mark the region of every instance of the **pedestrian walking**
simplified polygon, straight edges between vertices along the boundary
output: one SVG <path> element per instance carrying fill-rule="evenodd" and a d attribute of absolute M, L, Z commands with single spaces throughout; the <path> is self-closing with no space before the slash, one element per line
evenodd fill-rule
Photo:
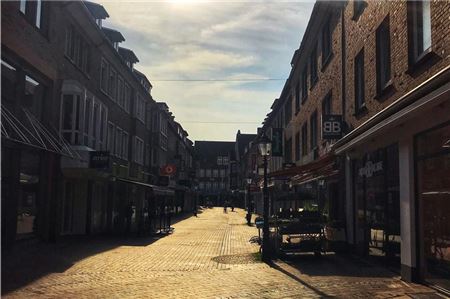
<path fill-rule="evenodd" d="M 125 235 L 129 235 L 131 228 L 131 221 L 134 210 L 133 212 L 133 202 L 129 202 L 125 207 Z"/>
<path fill-rule="evenodd" d="M 224 206 L 224 213 L 227 213 L 227 204 L 225 201 Z"/>
<path fill-rule="evenodd" d="M 196 218 L 197 216 L 197 206 L 194 206 L 193 209 L 193 214 Z"/>

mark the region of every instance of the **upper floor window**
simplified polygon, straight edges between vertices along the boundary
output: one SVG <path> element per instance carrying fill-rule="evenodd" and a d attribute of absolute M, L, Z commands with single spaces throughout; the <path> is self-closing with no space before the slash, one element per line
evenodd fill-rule
<path fill-rule="evenodd" d="M 129 135 L 126 131 L 122 131 L 122 141 L 121 156 L 124 160 L 128 160 L 128 155 L 129 139 Z"/>
<path fill-rule="evenodd" d="M 431 32 L 431 20 L 430 1 L 425 0 L 423 1 L 408 1 L 408 26 L 409 58 L 409 63 L 413 64 L 419 61 L 429 50 L 431 46 L 432 41 Z"/>
<path fill-rule="evenodd" d="M 219 170 L 217 169 L 213 169 L 213 177 L 215 178 L 219 177 Z"/>
<path fill-rule="evenodd" d="M 295 87 L 295 107 L 296 115 L 300 110 L 300 81 L 298 81 Z"/>
<path fill-rule="evenodd" d="M 217 165 L 223 165 L 223 161 L 222 156 L 218 156 L 217 159 Z"/>
<path fill-rule="evenodd" d="M 220 169 L 220 177 L 222 177 L 222 178 L 226 177 L 226 170 L 224 169 Z"/>
<path fill-rule="evenodd" d="M 366 6 L 366 2 L 361 0 L 356 0 L 354 1 L 353 2 L 353 19 L 356 20 L 357 20 L 362 13 Z"/>
<path fill-rule="evenodd" d="M 199 172 L 199 177 L 201 177 L 201 178 L 205 176 L 205 169 L 200 169 Z"/>
<path fill-rule="evenodd" d="M 290 96 L 288 100 L 287 100 L 284 108 L 285 112 L 285 125 L 287 125 L 290 121 L 292 117 L 292 99 Z"/>
<path fill-rule="evenodd" d="M 310 126 L 311 136 L 310 134 L 311 142 L 311 150 L 314 150 L 317 146 L 318 136 L 317 115 L 317 111 L 316 111 L 311 115 L 310 120 Z"/>
<path fill-rule="evenodd" d="M 307 124 L 306 121 L 302 127 L 302 154 L 303 156 L 307 154 L 308 152 L 307 139 L 308 141 L 307 136 L 308 132 L 307 128 Z"/>
<path fill-rule="evenodd" d="M 285 162 L 288 163 L 292 162 L 292 138 L 288 138 L 290 139 L 286 139 L 285 144 Z"/>
<path fill-rule="evenodd" d="M 140 138 L 136 136 L 135 135 L 134 144 L 134 152 L 133 150 L 134 156 L 134 162 L 135 162 L 142 165 L 144 164 L 144 141 Z"/>
<path fill-rule="evenodd" d="M 211 169 L 206 169 L 205 174 L 205 176 L 210 178 L 211 176 L 212 178 Z"/>
<path fill-rule="evenodd" d="M 65 56 L 74 64 L 85 73 L 88 74 L 90 70 L 89 68 L 90 62 L 90 47 L 86 41 L 82 37 L 74 28 L 74 26 L 70 25 L 66 28 L 65 37 Z"/>
<path fill-rule="evenodd" d="M 108 131 L 107 144 L 107 148 L 109 151 L 111 155 L 115 155 L 115 127 L 113 123 L 109 122 L 108 123 Z"/>
<path fill-rule="evenodd" d="M 229 157 L 225 156 L 223 158 L 223 165 L 225 165 L 225 166 L 229 164 Z"/>
<path fill-rule="evenodd" d="M 41 0 L 20 0 L 19 3 L 19 11 L 24 14 L 28 21 L 32 24 L 38 28 L 41 28 L 42 26 L 43 4 Z"/>
<path fill-rule="evenodd" d="M 362 49 L 355 58 L 354 63 L 354 73 L 355 103 L 355 107 L 356 113 L 360 111 L 364 106 L 365 108 L 365 95 L 364 72 L 364 49 Z"/>
<path fill-rule="evenodd" d="M 85 145 L 95 149 L 102 150 L 106 148 L 107 112 L 107 107 L 96 99 L 91 96 L 85 97 L 81 94 L 64 92 L 62 96 L 61 125 L 61 132 L 63 136 L 70 144 L 81 145 Z"/>
<path fill-rule="evenodd" d="M 332 39 L 331 32 L 330 19 L 328 19 L 325 23 L 322 30 L 322 66 L 326 65 L 329 59 L 330 59 L 332 48 Z"/>
<path fill-rule="evenodd" d="M 108 87 L 108 93 L 110 97 L 114 100 L 116 100 L 117 90 L 117 73 L 111 66 L 110 68 L 109 78 Z"/>
<path fill-rule="evenodd" d="M 389 15 L 383 21 L 378 28 L 376 32 L 376 58 L 377 88 L 377 92 L 379 95 L 388 84 L 390 80 L 391 76 L 391 62 L 390 64 L 391 56 L 390 38 L 389 21 Z"/>
<path fill-rule="evenodd" d="M 107 93 L 108 77 L 108 64 L 103 58 L 101 62 L 100 77 L 100 88 L 103 92 Z"/>
<path fill-rule="evenodd" d="M 123 107 L 127 113 L 130 113 L 130 108 L 131 98 L 132 94 L 131 89 L 128 83 L 125 82 L 124 85 L 124 100 Z"/>
<path fill-rule="evenodd" d="M 302 103 L 304 103 L 307 99 L 308 95 L 307 74 L 307 68 L 305 67 L 302 74 Z"/>
<path fill-rule="evenodd" d="M 136 93 L 135 108 L 135 114 L 136 118 L 140 120 L 145 123 L 145 102 L 144 100 L 139 93 Z"/>
<path fill-rule="evenodd" d="M 311 87 L 314 86 L 318 79 L 317 70 L 317 46 L 315 46 L 311 54 L 310 61 L 310 83 Z"/>

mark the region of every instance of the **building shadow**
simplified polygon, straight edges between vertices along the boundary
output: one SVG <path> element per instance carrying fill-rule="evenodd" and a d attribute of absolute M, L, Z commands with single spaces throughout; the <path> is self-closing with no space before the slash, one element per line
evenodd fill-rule
<path fill-rule="evenodd" d="M 388 278 L 398 277 L 399 274 L 381 265 L 360 257 L 348 254 L 339 254 L 330 253 L 320 256 L 315 256 L 312 254 L 301 254 L 283 257 L 282 261 L 288 264 L 303 274 L 310 276 L 336 276 L 359 277 Z"/>
<path fill-rule="evenodd" d="M 143 247 L 152 245 L 155 242 L 167 236 L 167 234 L 161 234 L 149 233 L 145 235 L 138 236 L 135 232 L 127 236 L 121 235 L 102 235 L 80 236 L 64 236 L 59 238 L 57 242 L 53 243 L 47 243 L 36 240 L 31 240 L 20 242 L 9 252 L 2 252 L 1 275 L 1 294 L 4 295 L 21 288 L 47 275 L 54 273 L 62 273 L 66 271 L 79 261 L 94 255 L 104 252 L 109 251 L 121 246 L 139 246 Z M 191 213 L 183 213 L 172 218 L 172 225 L 195 216 Z"/>

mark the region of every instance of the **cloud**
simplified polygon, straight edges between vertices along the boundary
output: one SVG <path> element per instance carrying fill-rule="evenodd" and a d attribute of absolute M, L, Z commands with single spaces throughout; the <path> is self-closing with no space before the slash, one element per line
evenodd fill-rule
<path fill-rule="evenodd" d="M 126 39 L 124 46 L 133 49 L 140 61 L 136 67 L 147 75 L 153 85 L 152 95 L 156 100 L 167 102 L 171 110 L 193 139 L 230 140 L 234 138 L 237 130 L 255 132 L 269 110 L 273 101 L 281 92 L 285 80 L 275 81 L 263 80 L 271 78 L 285 79 L 290 72 L 290 61 L 294 51 L 299 45 L 313 6 L 313 2 L 194 2 L 186 4 L 163 2 L 106 2 L 98 1 L 104 5 L 111 17 L 105 24 L 122 32 Z M 208 81 L 168 82 L 163 80 L 206 79 L 220 79 L 233 81 Z M 194 122 L 200 120 L 206 122 L 229 122 L 216 125 Z M 256 122 L 253 124 L 246 124 L 242 122 Z M 253 82 L 246 79 L 259 79 Z"/>

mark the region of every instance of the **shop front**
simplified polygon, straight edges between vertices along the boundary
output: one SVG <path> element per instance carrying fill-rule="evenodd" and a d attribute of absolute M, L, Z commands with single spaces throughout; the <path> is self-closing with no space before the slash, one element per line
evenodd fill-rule
<path fill-rule="evenodd" d="M 449 208 L 450 196 L 450 149 L 450 84 L 449 80 L 450 70 L 446 69 L 415 89 L 408 93 L 339 140 L 333 147 L 334 152 L 345 159 L 346 215 L 347 240 L 355 251 L 365 256 L 377 257 L 389 264 L 397 263 L 403 280 L 421 282 L 444 289 L 450 290 L 449 260 L 450 244 L 450 212 Z"/>

